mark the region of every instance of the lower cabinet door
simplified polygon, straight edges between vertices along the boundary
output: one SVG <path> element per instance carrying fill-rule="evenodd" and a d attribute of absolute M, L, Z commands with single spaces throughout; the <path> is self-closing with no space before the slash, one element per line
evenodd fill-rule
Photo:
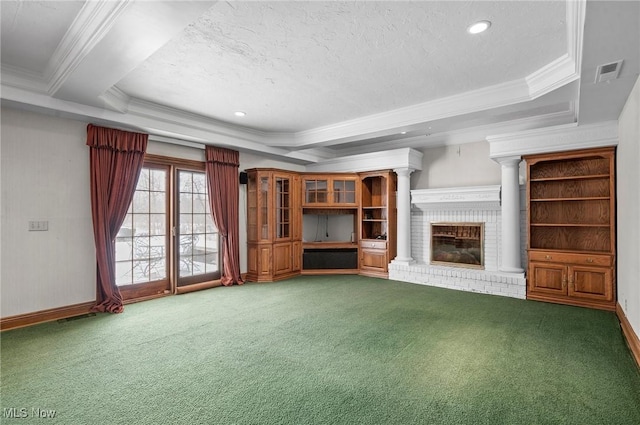
<path fill-rule="evenodd" d="M 528 285 L 529 285 L 529 291 L 534 292 L 550 294 L 563 295 L 567 295 L 566 282 L 566 273 L 567 267 L 563 265 L 557 264 L 530 262 Z"/>
<path fill-rule="evenodd" d="M 360 267 L 363 269 L 368 269 L 377 271 L 382 272 L 386 272 L 388 264 L 387 255 L 387 250 L 369 249 L 361 249 L 361 263 Z"/>
<path fill-rule="evenodd" d="M 585 298 L 594 300 L 613 301 L 613 285 L 612 272 L 610 268 L 604 268 L 580 266 L 569 266 L 569 295 L 573 297 Z"/>
<path fill-rule="evenodd" d="M 292 246 L 291 242 L 285 242 L 287 243 L 275 244 L 273 248 L 274 277 L 275 276 L 292 272 Z"/>

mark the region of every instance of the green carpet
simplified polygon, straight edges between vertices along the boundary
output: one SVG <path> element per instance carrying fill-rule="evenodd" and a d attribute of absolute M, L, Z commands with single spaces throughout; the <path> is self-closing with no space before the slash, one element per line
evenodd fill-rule
<path fill-rule="evenodd" d="M 615 313 L 463 292 L 357 276 L 298 277 L 287 281 L 220 288 L 129 305 L 121 315 L 103 314 L 76 320 L 49 323 L 1 333 L 1 391 L 2 423 L 117 424 L 626 424 L 640 425 L 640 375 L 624 342 Z M 55 418 L 36 418 L 39 413 L 55 410 Z"/>

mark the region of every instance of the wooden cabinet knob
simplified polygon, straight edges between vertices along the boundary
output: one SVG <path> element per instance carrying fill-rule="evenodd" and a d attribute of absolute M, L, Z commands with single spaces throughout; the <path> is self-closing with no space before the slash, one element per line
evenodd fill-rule
<path fill-rule="evenodd" d="M 588 263 L 592 263 L 594 262 L 593 258 L 587 258 L 586 261 Z"/>
<path fill-rule="evenodd" d="M 545 255 L 545 259 L 547 260 L 551 260 L 552 258 L 552 256 L 550 255 Z"/>

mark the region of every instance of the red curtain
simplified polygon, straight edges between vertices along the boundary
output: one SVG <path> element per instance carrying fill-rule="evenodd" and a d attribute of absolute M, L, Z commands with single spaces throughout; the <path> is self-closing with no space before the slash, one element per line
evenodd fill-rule
<path fill-rule="evenodd" d="M 133 196 L 142 167 L 149 135 L 100 127 L 89 124 L 87 128 L 87 144 L 90 148 L 91 199 L 97 264 L 97 303 L 93 310 L 103 312 L 119 313 L 123 311 L 123 301 L 115 281 L 115 238 L 124 220 Z"/>
<path fill-rule="evenodd" d="M 223 256 L 222 265 L 222 284 L 228 286 L 234 283 L 240 284 L 244 283 L 240 274 L 239 247 L 239 178 L 238 174 L 239 160 L 239 152 L 232 150 L 207 146 L 205 150 L 206 164 L 206 171 L 209 194 L 210 204 L 214 222 L 222 239 L 222 252 Z"/>

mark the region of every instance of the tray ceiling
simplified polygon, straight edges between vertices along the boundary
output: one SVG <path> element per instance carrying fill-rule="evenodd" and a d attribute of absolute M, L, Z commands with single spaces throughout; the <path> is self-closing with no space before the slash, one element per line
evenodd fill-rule
<path fill-rule="evenodd" d="M 636 2 L 608 2 L 607 22 L 592 21 L 590 10 L 604 9 L 600 2 L 560 1 L 269 2 L 43 1 L 2 1 L 2 96 L 4 105 L 41 109 L 192 142 L 228 145 L 309 163 L 340 155 L 409 146 L 417 147 L 482 140 L 487 134 L 577 122 L 581 112 L 607 120 L 620 109 L 638 73 L 638 22 Z M 581 105 L 581 95 L 588 99 L 591 93 L 580 75 L 606 60 L 607 46 L 598 36 L 607 25 L 626 29 L 616 38 L 619 52 L 613 60 L 625 59 L 619 80 L 609 84 L 615 105 L 600 113 L 597 106 Z M 467 26 L 481 19 L 493 22 L 489 30 L 476 36 L 466 33 Z M 243 118 L 234 115 L 235 110 L 247 113 Z"/>

